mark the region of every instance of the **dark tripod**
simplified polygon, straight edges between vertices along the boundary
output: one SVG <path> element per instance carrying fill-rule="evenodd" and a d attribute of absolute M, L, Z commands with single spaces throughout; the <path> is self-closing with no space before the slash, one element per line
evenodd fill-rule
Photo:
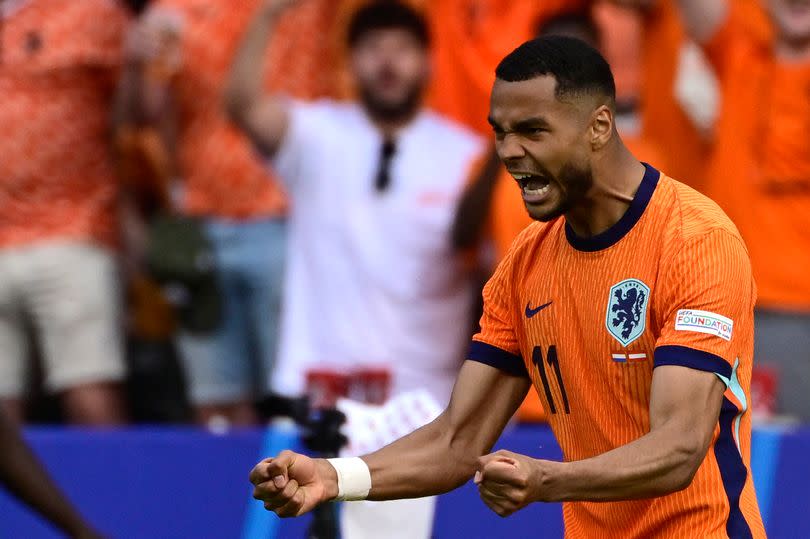
<path fill-rule="evenodd" d="M 308 397 L 289 399 L 273 396 L 260 403 L 259 411 L 267 419 L 282 417 L 291 418 L 301 428 L 303 445 L 309 453 L 324 458 L 337 457 L 341 448 L 347 443 L 347 439 L 339 430 L 346 420 L 345 414 L 336 409 L 311 409 Z M 335 504 L 319 505 L 313 512 L 313 520 L 307 532 L 307 539 L 338 539 L 340 535 Z"/>

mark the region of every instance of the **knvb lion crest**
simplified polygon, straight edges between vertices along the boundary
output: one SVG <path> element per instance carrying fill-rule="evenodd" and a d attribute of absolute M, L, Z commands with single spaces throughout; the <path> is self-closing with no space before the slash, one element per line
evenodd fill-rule
<path fill-rule="evenodd" d="M 606 326 L 611 335 L 626 347 L 641 336 L 645 328 L 646 314 L 650 291 L 649 287 L 637 279 L 627 279 L 611 286 L 606 317 Z"/>

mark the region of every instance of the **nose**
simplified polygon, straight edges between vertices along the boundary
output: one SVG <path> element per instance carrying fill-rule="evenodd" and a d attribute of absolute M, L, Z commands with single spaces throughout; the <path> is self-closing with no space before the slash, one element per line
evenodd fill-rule
<path fill-rule="evenodd" d="M 526 154 L 525 150 L 513 134 L 506 134 L 501 139 L 496 141 L 496 152 L 502 161 L 506 162 L 523 158 Z"/>

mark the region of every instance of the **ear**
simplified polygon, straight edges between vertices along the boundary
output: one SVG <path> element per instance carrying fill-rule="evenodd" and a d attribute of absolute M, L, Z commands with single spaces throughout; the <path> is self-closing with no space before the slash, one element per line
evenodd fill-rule
<path fill-rule="evenodd" d="M 612 110 L 609 106 L 602 104 L 593 113 L 591 125 L 591 146 L 594 151 L 600 150 L 606 146 L 612 138 L 615 122 L 614 114 Z"/>

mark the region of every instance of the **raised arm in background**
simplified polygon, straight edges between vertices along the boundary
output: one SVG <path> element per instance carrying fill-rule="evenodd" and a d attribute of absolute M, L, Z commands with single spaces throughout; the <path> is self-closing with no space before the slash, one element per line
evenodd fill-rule
<path fill-rule="evenodd" d="M 729 8 L 728 0 L 677 0 L 686 31 L 693 40 L 700 44 L 707 43 L 724 22 Z M 615 4 L 627 7 L 642 9 L 650 8 L 656 3 L 672 1 L 673 0 L 610 0 Z"/>
<path fill-rule="evenodd" d="M 697 43 L 704 44 L 710 40 L 725 21 L 729 10 L 728 0 L 678 0 L 682 20 L 688 35 Z"/>
<path fill-rule="evenodd" d="M 476 247 L 480 242 L 484 233 L 484 228 L 490 211 L 493 193 L 502 167 L 500 159 L 493 148 L 484 158 L 485 162 L 479 169 L 459 202 L 452 229 L 452 244 L 455 249 L 470 249 Z"/>
<path fill-rule="evenodd" d="M 170 81 L 182 66 L 181 38 L 182 28 L 182 18 L 179 13 L 161 8 L 153 8 L 144 13 L 130 30 L 126 40 L 125 51 L 125 64 L 123 69 L 113 110 L 113 123 L 116 131 L 127 126 L 144 126 L 161 127 L 171 115 L 170 107 L 171 101 Z"/>
<path fill-rule="evenodd" d="M 268 43 L 281 14 L 297 0 L 266 0 L 258 11 L 250 25 L 235 57 L 225 91 L 225 107 L 229 116 L 247 135 L 258 149 L 268 156 L 274 155 L 284 137 L 288 124 L 288 111 L 286 103 L 280 96 L 268 95 L 263 90 L 265 55 Z"/>
<path fill-rule="evenodd" d="M 39 461 L 25 443 L 15 425 L 0 411 L 0 483 L 16 496 L 73 539 L 101 539 L 100 535 L 91 528 L 81 517 L 50 477 Z"/>
<path fill-rule="evenodd" d="M 479 457 L 488 453 L 508 421 L 524 398 L 530 386 L 529 378 L 512 376 L 492 367 L 468 360 L 461 369 L 448 407 L 436 420 L 374 453 L 363 457 L 371 472 L 372 488 L 367 499 L 376 501 L 437 495 L 458 487 L 471 478 L 477 469 Z M 263 460 L 251 471 L 250 480 L 255 485 L 254 497 L 265 502 L 266 508 L 283 517 L 297 516 L 311 510 L 320 503 L 334 499 L 338 493 L 336 472 L 328 462 L 284 450 L 279 456 Z"/>

